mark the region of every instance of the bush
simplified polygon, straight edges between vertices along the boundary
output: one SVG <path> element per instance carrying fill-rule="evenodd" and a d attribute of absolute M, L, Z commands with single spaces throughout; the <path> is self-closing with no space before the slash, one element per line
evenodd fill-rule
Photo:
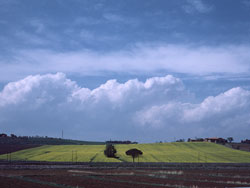
<path fill-rule="evenodd" d="M 106 144 L 106 149 L 104 151 L 105 156 L 111 158 L 118 158 L 116 155 L 117 151 L 113 145 L 111 144 Z"/>

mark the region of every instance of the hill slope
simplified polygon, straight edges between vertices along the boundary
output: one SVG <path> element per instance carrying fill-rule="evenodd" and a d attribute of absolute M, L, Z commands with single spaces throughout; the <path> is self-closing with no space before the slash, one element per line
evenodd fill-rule
<path fill-rule="evenodd" d="M 13 145 L 33 145 L 31 144 L 38 145 L 103 145 L 106 143 L 104 142 L 86 141 L 75 140 L 67 139 L 56 138 L 48 137 L 29 137 L 26 136 L 22 137 L 5 137 L 1 138 L 0 136 L 0 144 Z"/>
<path fill-rule="evenodd" d="M 125 145 L 116 145 L 117 153 L 120 159 L 106 158 L 103 153 L 105 146 L 103 145 L 69 145 L 47 146 L 43 146 L 35 148 L 29 149 L 24 150 L 12 153 L 12 160 L 23 160 L 46 161 L 72 161 L 73 157 L 73 161 L 84 162 L 119 162 L 124 161 L 131 162 L 132 160 L 130 156 L 126 156 L 125 152 L 129 149 L 133 148 L 137 148 L 143 151 L 143 156 L 140 157 L 140 162 L 201 162 L 236 163 L 250 163 L 250 152 L 247 152 L 235 150 L 219 145 L 211 143 L 166 143 L 162 144 L 147 144 Z M 0 155 L 0 159 L 6 159 L 6 155 Z"/>

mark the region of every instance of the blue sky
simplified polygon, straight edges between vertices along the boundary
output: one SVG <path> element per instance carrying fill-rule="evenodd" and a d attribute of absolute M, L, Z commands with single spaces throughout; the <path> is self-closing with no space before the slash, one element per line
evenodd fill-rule
<path fill-rule="evenodd" d="M 26 0 L 0 0 L 0 132 L 13 133 L 20 135 L 45 135 L 58 137 L 63 129 L 66 137 L 88 140 L 128 139 L 143 142 L 152 142 L 162 140 L 171 141 L 175 138 L 204 137 L 215 136 L 227 137 L 232 136 L 238 140 L 247 138 L 250 126 L 250 0 L 125 0 L 44 0 L 40 1 Z"/>

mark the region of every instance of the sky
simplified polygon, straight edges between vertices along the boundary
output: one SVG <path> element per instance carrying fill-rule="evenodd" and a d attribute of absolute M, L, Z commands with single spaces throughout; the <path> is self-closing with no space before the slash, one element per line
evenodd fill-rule
<path fill-rule="evenodd" d="M 0 0 L 0 132 L 19 135 L 60 137 L 63 129 L 64 138 L 95 141 L 118 140 L 128 140 L 141 142 L 173 141 L 179 139 L 214 137 L 232 137 L 237 141 L 249 138 L 250 126 L 250 0 L 95 0 Z"/>

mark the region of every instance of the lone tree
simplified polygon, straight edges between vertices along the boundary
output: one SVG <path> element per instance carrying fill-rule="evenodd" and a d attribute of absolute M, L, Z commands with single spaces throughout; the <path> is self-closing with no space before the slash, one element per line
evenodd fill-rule
<path fill-rule="evenodd" d="M 139 161 L 139 156 L 143 154 L 143 152 L 135 148 L 132 149 L 131 149 L 127 151 L 126 150 L 126 155 L 128 155 L 132 156 L 133 160 L 134 163 L 134 160 L 137 156 Z"/>
<path fill-rule="evenodd" d="M 104 151 L 104 155 L 105 153 L 106 157 L 113 158 L 118 158 L 116 155 L 117 151 L 113 145 L 111 144 L 106 144 L 106 149 Z"/>
<path fill-rule="evenodd" d="M 228 142 L 232 143 L 233 139 L 234 141 L 233 137 L 229 137 L 227 138 Z"/>

